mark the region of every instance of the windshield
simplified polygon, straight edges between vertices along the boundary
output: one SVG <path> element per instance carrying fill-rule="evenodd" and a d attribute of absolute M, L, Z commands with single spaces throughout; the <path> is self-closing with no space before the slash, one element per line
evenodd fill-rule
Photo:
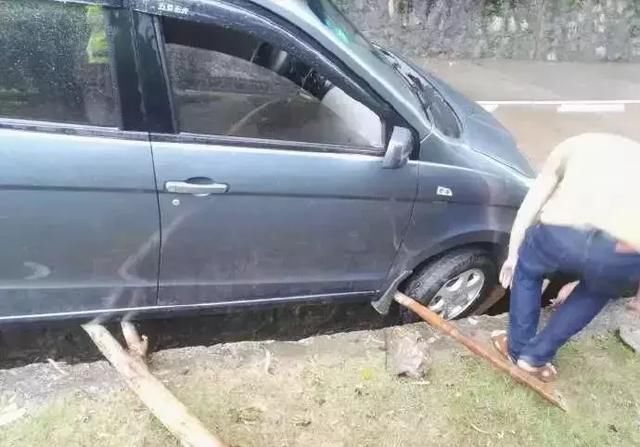
<path fill-rule="evenodd" d="M 345 16 L 339 12 L 329 0 L 307 0 L 308 6 L 327 28 L 339 39 L 344 43 L 357 46 L 368 51 L 400 75 L 402 79 L 421 105 L 430 122 L 446 136 L 454 138 L 460 138 L 460 127 L 456 115 L 438 91 L 419 73 L 403 60 L 384 48 L 371 44 Z"/>
<path fill-rule="evenodd" d="M 403 59 L 384 49 L 376 46 L 376 51 L 399 73 L 418 99 L 432 124 L 446 136 L 459 139 L 461 132 L 457 116 L 451 107 L 433 85 L 419 72 L 403 60 Z"/>

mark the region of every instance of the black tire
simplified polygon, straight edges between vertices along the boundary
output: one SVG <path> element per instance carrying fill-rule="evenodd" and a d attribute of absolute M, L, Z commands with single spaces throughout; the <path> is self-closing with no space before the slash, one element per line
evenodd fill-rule
<path fill-rule="evenodd" d="M 485 277 L 485 282 L 476 300 L 463 312 L 455 318 L 462 318 L 471 314 L 487 297 L 491 290 L 496 286 L 498 279 L 496 262 L 487 251 L 476 248 L 468 248 L 466 249 L 459 249 L 446 254 L 424 266 L 411 277 L 405 288 L 405 293 L 425 305 L 429 304 L 439 290 L 449 281 L 465 271 L 472 269 L 480 269 Z M 401 319 L 405 323 L 420 321 L 419 317 L 404 307 L 401 310 Z"/>

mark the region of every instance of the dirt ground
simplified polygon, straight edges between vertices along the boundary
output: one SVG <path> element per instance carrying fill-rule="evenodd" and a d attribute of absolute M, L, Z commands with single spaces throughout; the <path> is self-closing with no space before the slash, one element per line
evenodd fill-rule
<path fill-rule="evenodd" d="M 437 337 L 424 323 L 415 325 L 429 345 L 433 364 L 423 379 L 397 378 L 386 371 L 385 329 L 320 336 L 289 342 L 242 342 L 162 351 L 152 355 L 151 369 L 209 427 L 234 446 L 340 446 L 473 445 L 501 446 L 634 445 L 640 444 L 640 387 L 633 386 L 640 378 L 640 357 L 624 346 L 612 332 L 627 316 L 620 301 L 611 305 L 576 342 L 563 349 L 557 361 L 562 374 L 558 387 L 572 407 L 568 415 L 548 405 L 536 396 L 497 373 L 444 338 Z M 0 429 L 0 446 L 61 445 L 85 446 L 154 446 L 177 445 L 174 439 L 162 428 L 124 385 L 105 361 L 75 365 L 41 363 L 0 372 L 0 421 L 12 415 L 18 419 Z M 476 317 L 459 323 L 464 330 L 486 340 L 491 330 L 505 327 L 506 317 Z"/>

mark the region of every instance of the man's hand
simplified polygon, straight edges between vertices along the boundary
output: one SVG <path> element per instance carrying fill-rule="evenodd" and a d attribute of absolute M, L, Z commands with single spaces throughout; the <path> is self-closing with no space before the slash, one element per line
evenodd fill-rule
<path fill-rule="evenodd" d="M 627 309 L 636 317 L 640 317 L 640 297 L 636 296 L 636 297 L 632 298 L 627 305 Z"/>
<path fill-rule="evenodd" d="M 631 299 L 627 305 L 627 309 L 636 317 L 640 317 L 640 285 L 639 287 L 635 297 Z"/>
<path fill-rule="evenodd" d="M 557 307 L 566 301 L 566 300 L 576 287 L 579 283 L 579 281 L 574 281 L 576 282 L 569 283 L 563 286 L 558 293 L 556 297 L 549 302 L 553 307 Z"/>
<path fill-rule="evenodd" d="M 502 267 L 500 272 L 499 279 L 502 287 L 506 289 L 510 287 L 512 282 L 515 269 L 517 262 L 517 256 L 513 256 L 507 258 Z"/>

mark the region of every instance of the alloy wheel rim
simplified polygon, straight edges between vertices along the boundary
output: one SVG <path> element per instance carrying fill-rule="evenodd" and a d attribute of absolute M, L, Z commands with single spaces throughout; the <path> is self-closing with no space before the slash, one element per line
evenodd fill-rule
<path fill-rule="evenodd" d="M 429 309 L 437 313 L 445 319 L 449 320 L 457 317 L 466 311 L 479 297 L 485 283 L 485 274 L 479 269 L 469 269 L 448 280 L 434 296 L 428 305 Z"/>

